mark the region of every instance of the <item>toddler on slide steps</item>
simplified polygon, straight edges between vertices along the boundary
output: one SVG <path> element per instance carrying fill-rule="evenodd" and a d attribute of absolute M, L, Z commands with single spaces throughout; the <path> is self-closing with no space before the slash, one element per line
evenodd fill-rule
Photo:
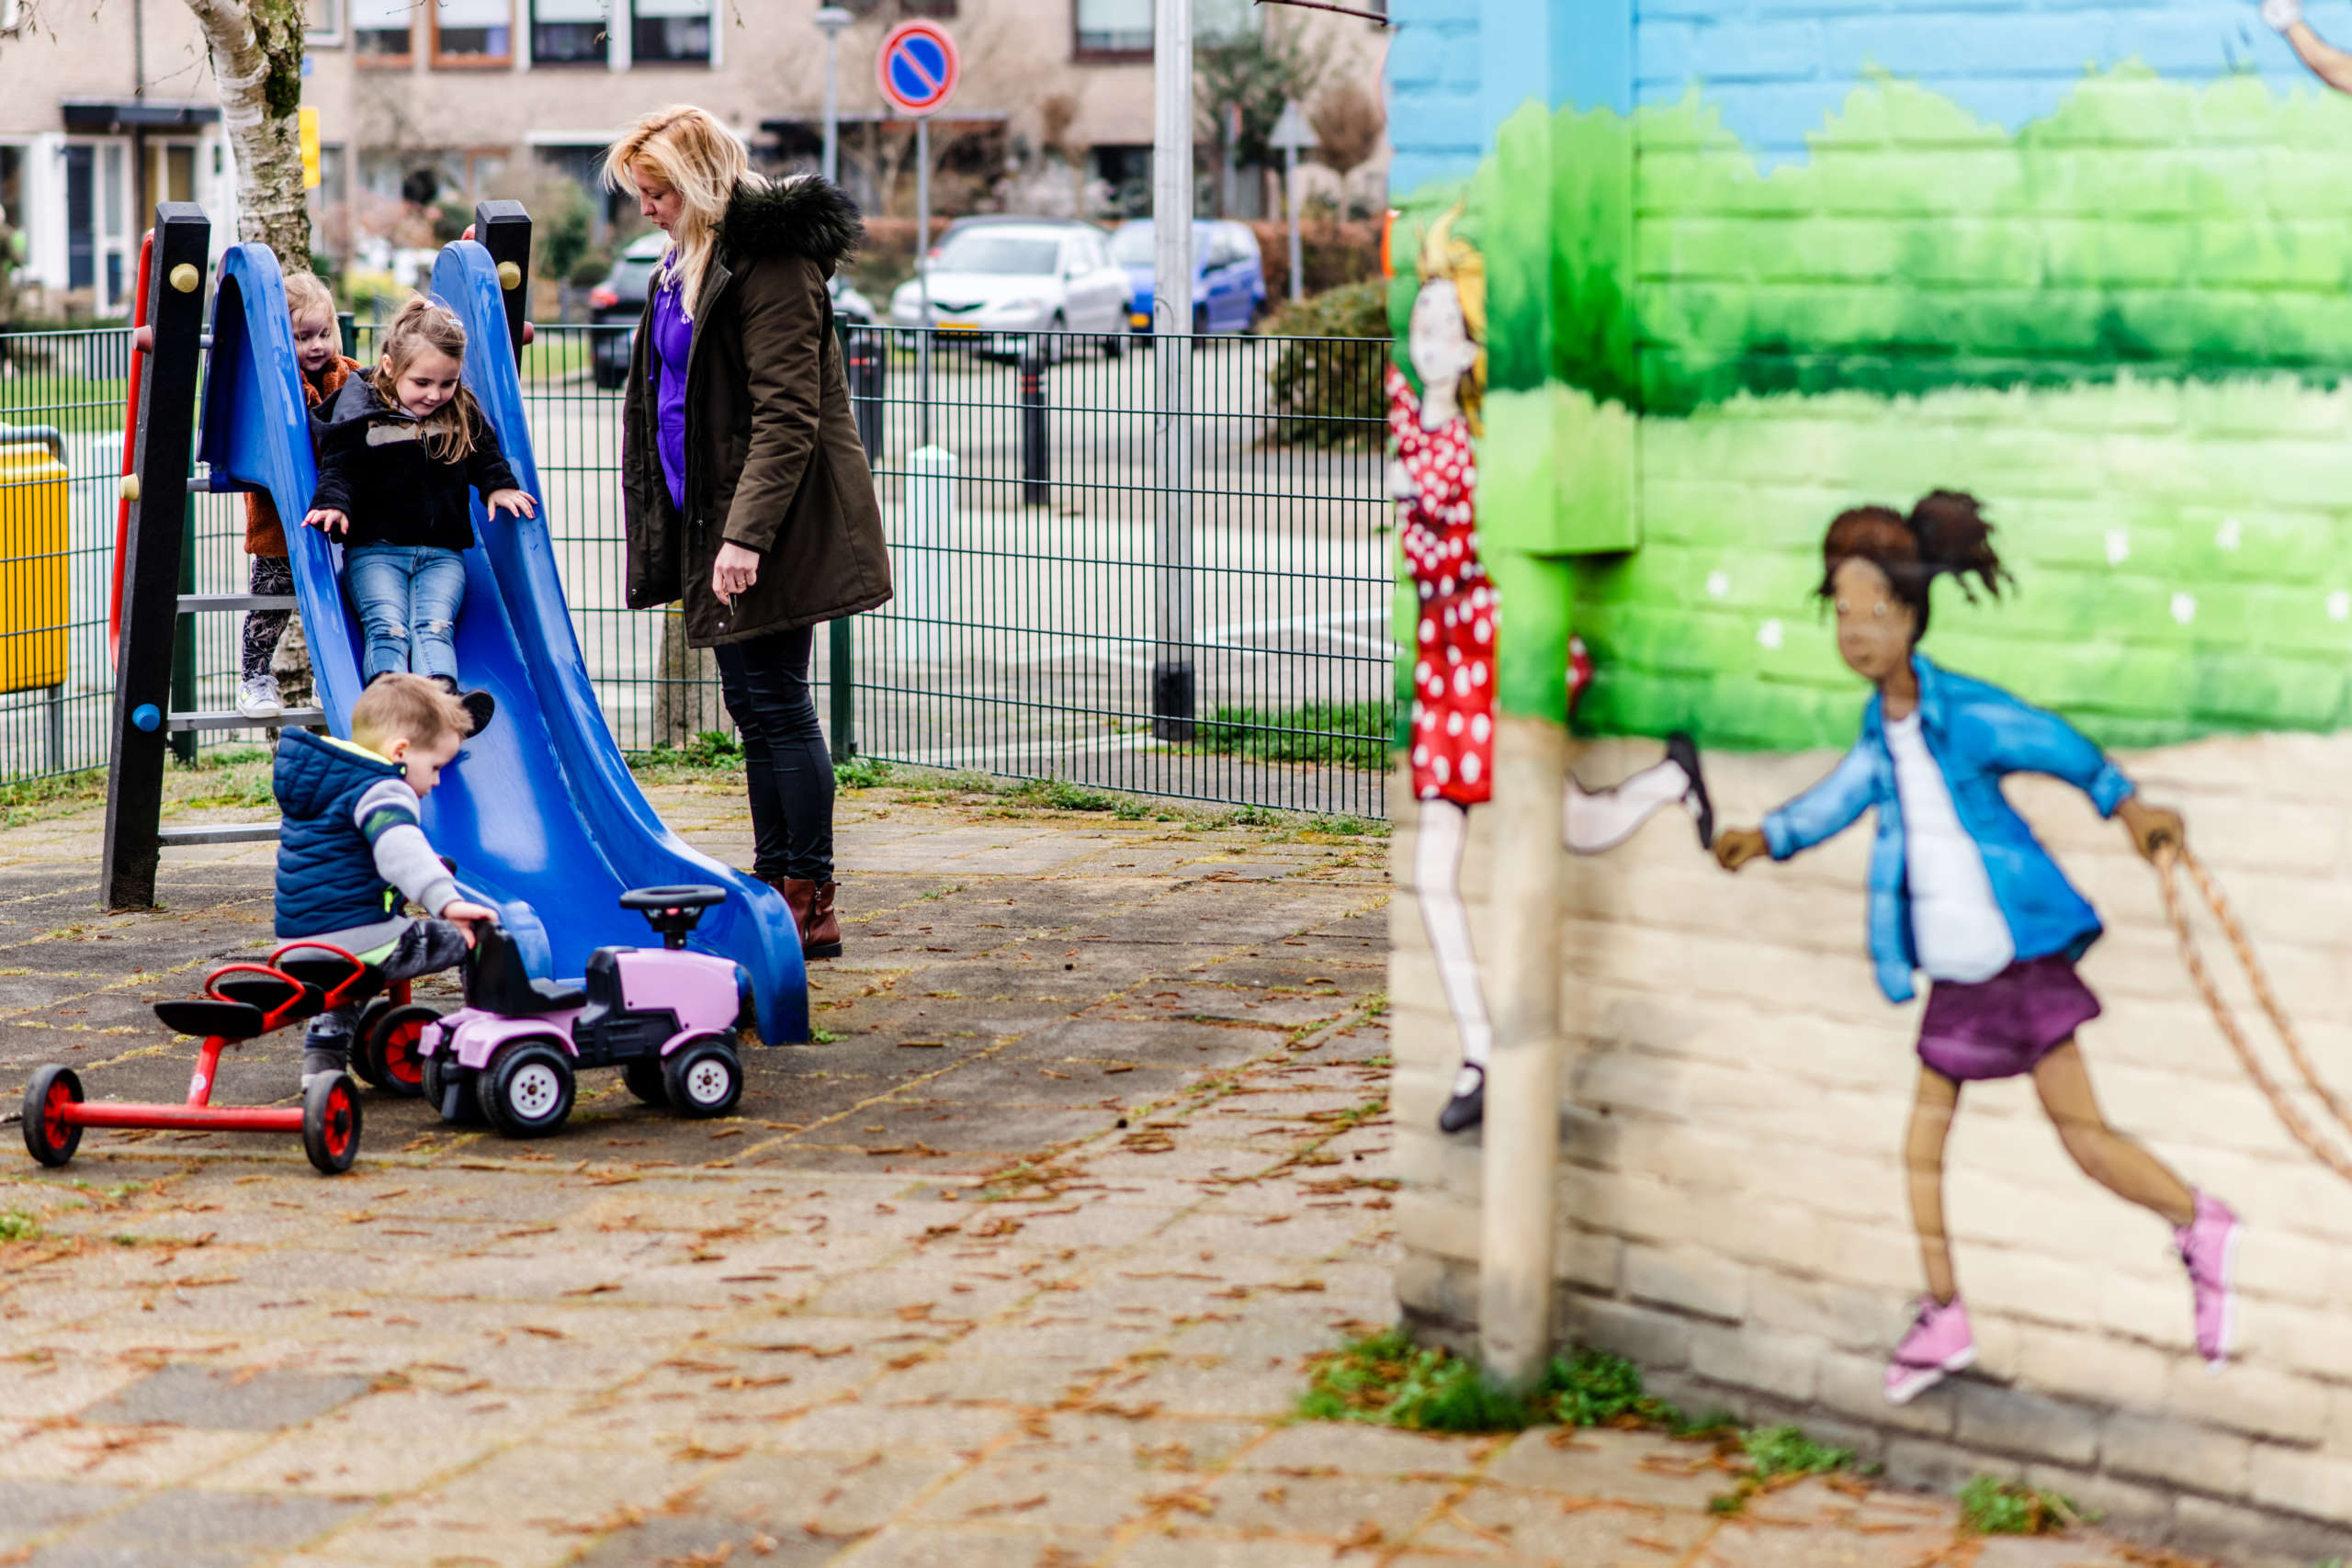
<path fill-rule="evenodd" d="M 304 398 L 313 413 L 338 394 L 351 376 L 363 368 L 357 361 L 337 353 L 339 332 L 334 299 L 325 284 L 313 274 L 296 272 L 284 276 L 284 288 Z M 249 612 L 243 626 L 238 710 L 246 718 L 264 721 L 277 719 L 283 711 L 278 683 L 271 669 L 273 653 L 285 631 L 292 612 L 281 609 Z M 250 557 L 249 592 L 256 595 L 291 595 L 295 590 L 282 523 L 268 493 L 246 495 L 246 549 Z"/>
<path fill-rule="evenodd" d="M 458 692 L 454 632 L 467 584 L 463 553 L 476 543 L 467 491 L 480 491 L 490 515 L 536 516 L 536 505 L 503 457 L 496 433 L 460 378 L 467 333 L 455 313 L 420 296 L 404 304 L 386 331 L 382 361 L 373 372 L 351 377 L 326 410 L 312 508 L 303 521 L 345 540 L 345 582 L 362 623 L 365 679 L 372 682 L 391 672 L 414 671 L 461 698 L 478 734 L 495 712 L 487 692 Z"/>
<path fill-rule="evenodd" d="M 273 784 L 283 819 L 276 872 L 275 933 L 282 941 L 313 941 L 334 946 L 381 968 L 388 981 L 399 982 L 458 965 L 472 945 L 472 922 L 495 919 L 494 910 L 460 899 L 455 880 L 419 826 L 420 803 L 457 758 L 472 721 L 464 705 L 432 680 L 404 672 L 390 672 L 370 683 L 352 709 L 350 741 L 294 728 L 284 732 L 276 753 Z M 350 1003 L 312 1018 L 304 1041 L 302 1085 L 343 1072 L 348 1063 L 357 1008 Z M 411 918 L 399 912 L 403 898 L 429 911 L 431 918 Z"/>

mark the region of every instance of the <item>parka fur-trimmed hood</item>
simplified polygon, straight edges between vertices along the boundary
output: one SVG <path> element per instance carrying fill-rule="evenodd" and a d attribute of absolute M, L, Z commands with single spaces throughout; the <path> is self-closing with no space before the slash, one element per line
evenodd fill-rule
<path fill-rule="evenodd" d="M 830 277 L 865 238 L 859 209 L 838 186 L 815 175 L 775 181 L 746 180 L 738 186 L 718 231 L 721 243 L 749 260 L 785 254 L 807 257 Z"/>

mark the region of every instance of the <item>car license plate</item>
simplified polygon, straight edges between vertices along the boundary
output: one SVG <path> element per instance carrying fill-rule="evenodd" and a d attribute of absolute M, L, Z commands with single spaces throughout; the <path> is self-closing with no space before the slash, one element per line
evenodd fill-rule
<path fill-rule="evenodd" d="M 977 322 L 955 321 L 945 321 L 935 323 L 939 330 L 948 332 L 978 332 Z"/>
<path fill-rule="evenodd" d="M 1150 327 L 1151 322 L 1150 315 L 1141 312 L 1135 312 L 1130 314 L 1130 321 L 1132 326 L 1138 329 Z"/>

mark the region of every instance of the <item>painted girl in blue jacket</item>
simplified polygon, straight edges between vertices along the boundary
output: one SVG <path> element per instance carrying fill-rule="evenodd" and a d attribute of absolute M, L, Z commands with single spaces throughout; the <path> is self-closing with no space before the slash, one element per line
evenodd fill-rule
<path fill-rule="evenodd" d="M 1906 1145 L 1909 1198 L 1929 1290 L 1886 1371 L 1885 1396 L 1898 1405 L 1974 1360 L 1976 1350 L 1946 1238 L 1942 1194 L 1944 1145 L 1964 1081 L 2030 1076 L 2068 1152 L 2091 1178 L 2168 1221 L 2191 1280 L 2197 1343 L 2216 1368 L 2226 1359 L 2233 1318 L 2231 1272 L 2239 1224 L 2226 1204 L 2191 1189 L 2144 1148 L 2104 1122 L 2075 1034 L 2102 1010 L 2074 965 L 2102 931 L 2098 918 L 2005 797 L 2000 782 L 2009 773 L 2044 773 L 2081 788 L 2104 817 L 2120 818 L 2142 853 L 2154 862 L 2183 842 L 2179 816 L 2143 803 L 2128 777 L 2069 724 L 1991 685 L 1939 669 L 1915 650 L 1928 624 L 1930 586 L 1938 575 L 1973 576 L 1996 596 L 2005 575 L 1976 501 L 1962 493 L 1937 491 L 1905 516 L 1881 505 L 1853 508 L 1833 521 L 1825 541 L 1821 597 L 1835 605 L 1840 657 L 1874 687 L 1855 747 L 1826 778 L 1750 829 L 1722 833 L 1714 852 L 1727 871 L 1765 854 L 1781 861 L 1839 834 L 1872 808 L 1878 817 L 1869 875 L 1868 943 L 1881 989 L 1894 1003 L 1913 998 L 1917 972 L 1931 982 L 1917 1049 L 1921 1064 Z"/>

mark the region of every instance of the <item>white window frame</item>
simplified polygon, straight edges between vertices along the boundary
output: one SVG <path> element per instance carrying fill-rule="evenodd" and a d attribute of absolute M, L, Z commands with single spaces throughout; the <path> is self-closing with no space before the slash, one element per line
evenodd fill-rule
<path fill-rule="evenodd" d="M 320 0 L 328 17 L 328 25 L 318 28 L 305 28 L 304 40 L 308 47 L 340 48 L 346 42 L 347 31 L 345 25 L 347 10 L 347 0 Z M 0 4 L 6 4 L 9 0 L 0 0 Z"/>

